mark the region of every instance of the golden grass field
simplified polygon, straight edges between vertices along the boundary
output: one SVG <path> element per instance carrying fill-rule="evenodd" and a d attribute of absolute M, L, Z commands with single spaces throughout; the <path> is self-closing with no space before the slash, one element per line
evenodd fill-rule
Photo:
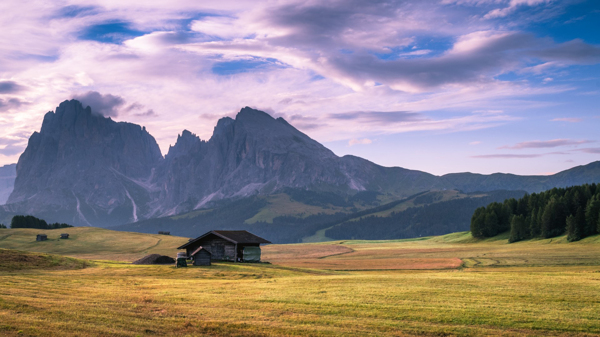
<path fill-rule="evenodd" d="M 73 240 L 34 242 L 37 231 L 0 229 L 0 247 L 37 252 L 22 254 L 53 262 L 48 265 L 38 264 L 35 269 L 18 270 L 0 267 L 0 335 L 12 336 L 85 335 L 118 336 L 312 336 L 491 335 L 524 336 L 585 336 L 600 335 L 600 236 L 591 237 L 576 243 L 566 243 L 565 237 L 508 244 L 503 237 L 480 241 L 472 239 L 468 233 L 457 233 L 444 236 L 414 240 L 380 241 L 356 241 L 264 246 L 262 259 L 272 264 L 216 263 L 209 267 L 139 266 L 128 262 L 150 253 L 175 255 L 177 245 L 186 242 L 186 238 L 118 232 L 89 228 L 77 228 Z M 92 260 L 78 262 L 45 253 L 58 254 Z M 45 231 L 51 240 L 59 231 Z M 0 259 L 7 255 L 7 251 L 0 250 Z"/>

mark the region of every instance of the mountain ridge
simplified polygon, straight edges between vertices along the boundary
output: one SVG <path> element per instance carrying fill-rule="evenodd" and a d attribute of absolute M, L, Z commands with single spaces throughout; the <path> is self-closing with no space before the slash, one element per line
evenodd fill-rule
<path fill-rule="evenodd" d="M 265 112 L 247 107 L 241 109 L 235 118 L 225 117 L 218 121 L 209 140 L 204 140 L 185 129 L 163 157 L 154 138 L 141 126 L 125 122 L 117 122 L 95 113 L 75 100 L 63 101 L 56 110 L 45 115 L 40 132 L 34 132 L 16 167 L 17 175 L 13 191 L 3 209 L 6 214 L 25 213 L 43 217 L 52 222 L 65 222 L 80 225 L 112 226 L 158 217 L 171 216 L 209 207 L 216 202 L 240 199 L 255 195 L 273 195 L 287 188 L 335 194 L 347 198 L 361 192 L 376 192 L 381 200 L 394 201 L 423 191 L 453 189 L 466 192 L 504 190 L 522 190 L 536 192 L 563 185 L 600 182 L 600 161 L 577 167 L 549 176 L 522 176 L 507 174 L 484 175 L 469 173 L 453 173 L 440 176 L 399 167 L 384 167 L 362 158 L 350 155 L 340 157 L 281 118 L 274 118 Z"/>

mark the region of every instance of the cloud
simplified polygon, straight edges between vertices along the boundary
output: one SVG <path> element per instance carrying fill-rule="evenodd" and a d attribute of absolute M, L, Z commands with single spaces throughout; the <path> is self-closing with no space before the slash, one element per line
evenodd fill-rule
<path fill-rule="evenodd" d="M 481 141 L 472 141 L 474 142 L 470 142 L 469 145 L 478 145 L 482 143 Z"/>
<path fill-rule="evenodd" d="M 498 149 L 516 149 L 537 148 L 551 148 L 565 146 L 575 146 L 588 143 L 592 143 L 596 141 L 585 140 L 575 141 L 577 140 L 563 139 L 553 139 L 555 140 L 541 141 L 530 141 L 518 143 L 512 146 L 503 146 Z"/>
<path fill-rule="evenodd" d="M 4 156 L 12 156 L 20 153 L 24 151 L 25 147 L 25 145 L 6 145 L 5 147 L 1 148 L 0 149 L 0 154 Z"/>
<path fill-rule="evenodd" d="M 519 158 L 523 159 L 524 158 L 536 158 L 541 157 L 544 155 L 542 154 L 493 154 L 491 155 L 479 155 L 471 156 L 471 158 L 492 159 L 512 159 Z"/>
<path fill-rule="evenodd" d="M 556 62 L 560 62 L 568 64 L 596 64 L 600 62 L 600 46 L 588 44 L 579 38 L 559 44 L 556 44 L 541 48 L 529 51 L 528 54 L 544 60 L 548 60 Z"/>
<path fill-rule="evenodd" d="M 11 94 L 19 92 L 24 90 L 25 88 L 17 83 L 13 81 L 0 81 L 0 94 Z"/>
<path fill-rule="evenodd" d="M 582 118 L 575 118 L 569 117 L 567 118 L 555 118 L 550 121 L 554 121 L 563 122 L 577 123 L 582 122 Z"/>
<path fill-rule="evenodd" d="M 354 111 L 356 112 L 335 113 L 327 115 L 329 116 L 327 117 L 335 120 L 357 120 L 364 123 L 386 124 L 393 123 L 413 122 L 420 121 L 425 121 L 426 119 L 422 114 L 413 112 L 401 111 L 392 111 L 388 112 L 376 111 Z"/>
<path fill-rule="evenodd" d="M 518 7 L 525 6 L 534 6 L 551 2 L 553 0 L 511 0 L 508 7 L 498 9 L 494 9 L 483 17 L 487 19 L 500 18 L 507 16 L 518 9 Z"/>
<path fill-rule="evenodd" d="M 550 155 L 567 155 L 570 153 L 562 152 L 549 152 L 551 153 L 535 154 L 499 154 L 479 155 L 471 156 L 471 158 L 488 159 L 522 159 L 535 158 L 542 157 Z"/>
<path fill-rule="evenodd" d="M 578 149 L 578 151 L 579 151 L 590 154 L 600 154 L 600 148 L 584 148 L 582 149 Z"/>
<path fill-rule="evenodd" d="M 24 149 L 27 143 L 27 137 L 22 136 L 18 137 L 13 136 L 11 137 L 0 137 L 0 154 L 4 156 L 12 156 L 21 153 Z"/>
<path fill-rule="evenodd" d="M 142 113 L 138 113 L 134 114 L 135 116 L 142 117 L 155 117 L 158 115 L 152 109 L 148 109 L 147 111 Z"/>
<path fill-rule="evenodd" d="M 93 112 L 108 117 L 117 117 L 119 113 L 118 109 L 125 104 L 125 100 L 122 97 L 109 94 L 103 95 L 96 91 L 90 91 L 83 94 L 74 95 L 73 98 L 81 102 L 85 106 L 90 106 Z"/>
<path fill-rule="evenodd" d="M 0 99 L 0 112 L 2 112 L 16 109 L 24 105 L 29 104 L 26 102 L 24 102 L 19 99 L 15 98 L 11 98 L 6 100 Z"/>
<path fill-rule="evenodd" d="M 372 144 L 373 141 L 372 140 L 367 138 L 359 139 L 353 138 L 355 139 L 351 139 L 348 143 L 349 146 L 360 145 L 365 145 Z"/>

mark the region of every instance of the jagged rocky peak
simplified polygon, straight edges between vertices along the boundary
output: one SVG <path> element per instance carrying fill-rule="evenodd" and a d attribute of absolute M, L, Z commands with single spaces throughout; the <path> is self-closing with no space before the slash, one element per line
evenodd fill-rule
<path fill-rule="evenodd" d="M 181 134 L 177 138 L 175 145 L 169 147 L 169 150 L 166 156 L 168 158 L 175 156 L 177 156 L 188 153 L 195 147 L 199 145 L 203 142 L 197 135 L 187 130 L 183 130 Z"/>
<path fill-rule="evenodd" d="M 17 176 L 14 189 L 8 200 L 9 205 L 19 203 L 21 208 L 37 214 L 44 214 L 49 220 L 89 225 L 91 223 L 110 223 L 112 214 L 117 214 L 125 221 L 136 218 L 141 209 L 137 205 L 135 198 L 148 200 L 145 191 L 129 181 L 142 181 L 150 177 L 153 169 L 163 159 L 158 145 L 153 137 L 141 126 L 124 122 L 117 122 L 93 112 L 89 106 L 85 108 L 77 99 L 61 102 L 54 112 L 49 112 L 45 115 L 41 130 L 31 136 L 27 147 L 19 159 L 17 166 Z"/>

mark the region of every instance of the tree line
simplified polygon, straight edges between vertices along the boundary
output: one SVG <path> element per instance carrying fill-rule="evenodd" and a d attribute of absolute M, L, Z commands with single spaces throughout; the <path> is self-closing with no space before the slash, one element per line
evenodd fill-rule
<path fill-rule="evenodd" d="M 65 223 L 56 223 L 48 224 L 45 220 L 37 218 L 33 216 L 29 215 L 25 216 L 21 215 L 17 215 L 12 218 L 11 223 L 11 228 L 24 228 L 47 229 L 54 229 L 74 227 Z"/>
<path fill-rule="evenodd" d="M 527 194 L 519 199 L 511 198 L 501 202 L 495 202 L 483 207 L 476 209 L 471 219 L 471 232 L 474 237 L 479 238 L 492 237 L 504 232 L 510 231 L 509 243 L 535 238 L 549 238 L 558 236 L 566 233 L 568 241 L 577 241 L 600 232 L 600 184 L 586 184 L 565 188 L 556 188 L 540 193 Z"/>

